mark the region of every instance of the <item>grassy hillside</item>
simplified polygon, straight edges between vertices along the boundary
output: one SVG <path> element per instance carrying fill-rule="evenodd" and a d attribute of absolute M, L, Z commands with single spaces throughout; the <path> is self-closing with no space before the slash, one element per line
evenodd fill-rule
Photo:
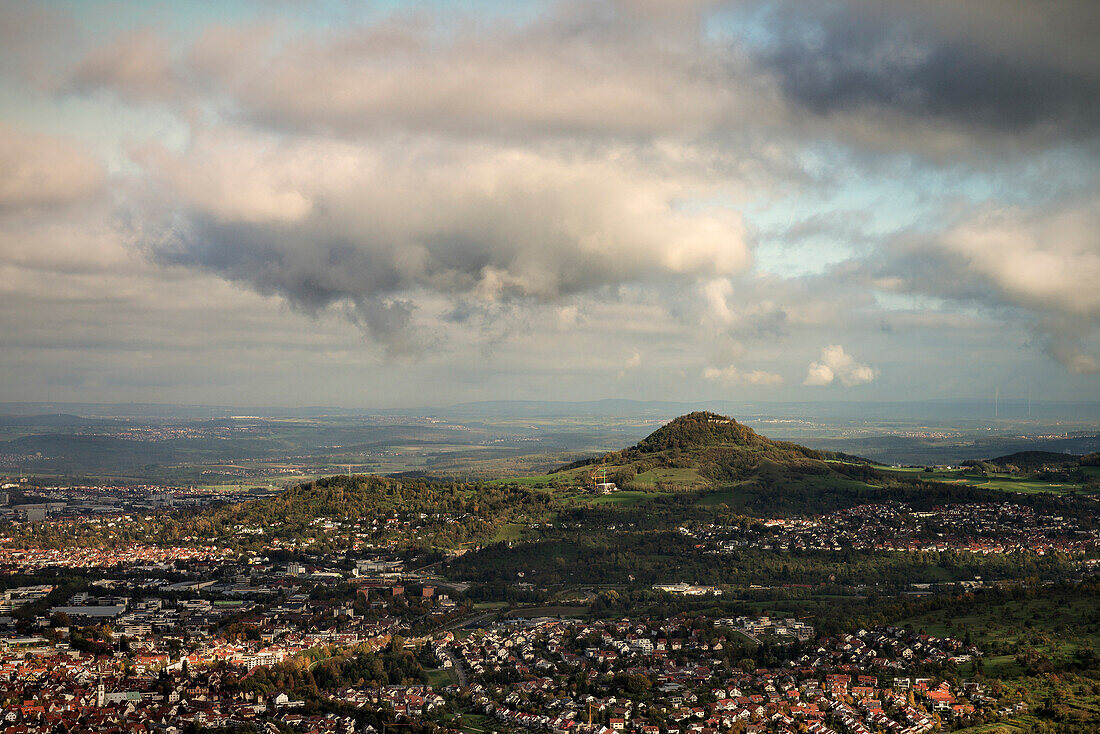
<path fill-rule="evenodd" d="M 797 444 L 769 439 L 731 418 L 707 412 L 696 412 L 674 419 L 631 447 L 567 465 L 549 474 L 520 480 L 524 485 L 572 493 L 574 501 L 600 502 L 577 492 L 599 481 L 609 481 L 631 494 L 621 504 L 634 504 L 656 493 L 689 493 L 697 495 L 698 507 L 722 507 L 754 515 L 813 512 L 862 501 L 869 492 L 874 491 L 883 477 L 860 457 L 820 452 Z"/>
<path fill-rule="evenodd" d="M 1077 469 L 1081 476 L 1025 476 L 967 471 L 931 471 L 873 466 L 861 457 L 818 451 L 793 443 L 772 440 L 726 416 L 698 411 L 673 420 L 631 447 L 568 464 L 549 474 L 498 480 L 496 484 L 513 484 L 548 491 L 569 505 L 633 507 L 667 494 L 690 495 L 694 500 L 680 504 L 681 514 L 686 507 L 730 511 L 757 517 L 825 512 L 865 502 L 895 499 L 923 502 L 982 501 L 993 491 L 1029 494 L 1091 494 L 1093 478 L 1086 475 L 1096 467 Z M 592 493 L 593 484 L 607 480 L 622 491 L 601 497 Z M 1065 455 L 1050 454 L 1064 460 Z"/>

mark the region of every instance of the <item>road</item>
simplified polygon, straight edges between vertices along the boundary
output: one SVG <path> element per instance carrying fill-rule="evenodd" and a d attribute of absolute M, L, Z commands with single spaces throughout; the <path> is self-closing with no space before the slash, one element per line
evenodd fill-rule
<path fill-rule="evenodd" d="M 476 616 L 470 617 L 464 617 L 453 621 L 440 628 L 444 631 L 458 629 L 477 623 L 499 614 L 502 610 L 494 609 Z"/>
<path fill-rule="evenodd" d="M 451 661 L 453 667 L 456 672 L 459 686 L 462 687 L 467 687 L 467 675 L 463 663 L 451 650 L 445 649 L 444 652 L 445 656 Z"/>

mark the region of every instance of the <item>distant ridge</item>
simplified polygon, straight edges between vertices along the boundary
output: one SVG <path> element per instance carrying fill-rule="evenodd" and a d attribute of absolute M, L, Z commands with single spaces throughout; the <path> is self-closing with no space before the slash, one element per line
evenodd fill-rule
<path fill-rule="evenodd" d="M 819 420 L 841 419 L 938 420 L 956 419 L 994 421 L 995 409 L 993 400 L 965 399 L 909 401 L 732 401 L 728 400 L 652 401 L 613 398 L 587 401 L 520 400 L 487 400 L 444 405 L 389 407 L 221 405 L 137 403 L 0 402 L 0 415 L 27 416 L 66 413 L 89 417 L 138 417 L 167 419 L 224 418 L 241 415 L 268 417 L 357 416 L 379 415 L 394 416 L 533 416 L 556 417 L 576 415 L 667 418 L 704 409 L 720 411 L 745 418 L 760 416 L 804 418 Z M 1100 421 L 1100 401 L 1015 401 L 1002 399 L 998 405 L 1001 420 L 1015 418 Z"/>
<path fill-rule="evenodd" d="M 594 401 L 569 401 L 499 400 L 468 402 L 430 411 L 441 415 L 468 416 L 564 417 L 575 416 L 606 416 L 623 417 L 676 415 L 685 409 L 685 404 L 666 401 L 643 401 L 624 399 L 603 399 Z"/>
<path fill-rule="evenodd" d="M 88 418 L 69 413 L 52 413 L 48 414 L 26 415 L 0 415 L 0 425 L 16 427 L 61 428 L 109 425 L 116 422 L 107 419 L 97 418 Z"/>

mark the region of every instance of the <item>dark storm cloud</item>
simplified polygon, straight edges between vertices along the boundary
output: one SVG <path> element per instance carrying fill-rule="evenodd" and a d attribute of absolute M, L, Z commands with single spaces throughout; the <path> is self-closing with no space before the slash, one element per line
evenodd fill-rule
<path fill-rule="evenodd" d="M 416 306 L 408 299 L 391 297 L 403 286 L 402 276 L 384 256 L 341 237 L 319 238 L 316 234 L 248 224 L 222 223 L 203 217 L 196 217 L 155 253 L 164 263 L 200 269 L 249 286 L 264 295 L 278 295 L 294 308 L 314 316 L 334 305 L 341 304 L 348 319 L 374 336 L 393 356 L 413 351 L 415 344 L 409 329 Z"/>
<path fill-rule="evenodd" d="M 212 273 L 266 295 L 277 295 L 299 311 L 316 315 L 332 306 L 395 351 L 410 347 L 413 315 L 430 301 L 438 324 L 449 313 L 486 313 L 478 307 L 515 303 L 545 305 L 628 283 L 695 282 L 698 278 L 735 275 L 749 267 L 749 239 L 740 214 L 722 206 L 686 211 L 676 205 L 683 183 L 599 160 L 575 160 L 524 152 L 447 147 L 442 153 L 449 162 L 427 166 L 415 151 L 395 150 L 390 153 L 326 142 L 279 147 L 274 153 L 226 142 L 213 134 L 196 144 L 187 158 L 149 151 L 143 158 L 161 185 L 151 196 L 162 195 L 163 218 L 141 229 L 158 233 L 172 227 L 172 236 L 154 241 L 138 236 L 160 262 Z"/>
<path fill-rule="evenodd" d="M 395 291 L 399 286 L 400 278 L 393 268 L 369 250 L 359 250 L 346 240 L 318 238 L 316 234 L 299 233 L 250 224 L 220 223 L 204 217 L 196 217 L 156 254 L 168 264 L 200 268 L 239 282 L 247 282 L 265 295 L 278 294 L 303 311 L 315 313 L 342 299 L 353 299 L 364 294 Z M 293 244 L 300 236 L 303 244 L 297 248 Z"/>
<path fill-rule="evenodd" d="M 1055 53 L 1045 56 L 1023 52 L 1010 44 L 1011 28 L 1004 39 L 983 37 L 974 32 L 951 32 L 933 17 L 939 11 L 930 4 L 893 3 L 889 10 L 856 2 L 843 4 L 783 5 L 768 28 L 773 38 L 759 57 L 763 66 L 776 74 L 786 95 L 814 113 L 859 112 L 877 108 L 897 114 L 1006 133 L 1043 133 L 1094 138 L 1100 125 L 1100 68 L 1061 59 Z M 1100 33 L 1100 3 L 1080 4 L 1079 23 Z M 1008 14 L 1022 3 L 1006 2 L 1001 9 Z"/>

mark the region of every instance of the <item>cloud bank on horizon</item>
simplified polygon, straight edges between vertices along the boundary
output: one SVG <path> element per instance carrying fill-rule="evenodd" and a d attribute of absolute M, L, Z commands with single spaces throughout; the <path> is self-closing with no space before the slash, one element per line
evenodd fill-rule
<path fill-rule="evenodd" d="M 191 5 L 8 3 L 0 11 L 0 283 L 0 326 L 5 332 L 1 400 L 115 400 L 391 406 L 499 397 L 540 398 L 912 399 L 1023 393 L 1055 399 L 1100 399 L 1100 24 L 1100 6 L 1088 0 L 976 0 L 966 3 L 623 0 L 592 3 L 566 0 L 536 4 L 407 2 L 336 10 L 326 3 Z"/>

